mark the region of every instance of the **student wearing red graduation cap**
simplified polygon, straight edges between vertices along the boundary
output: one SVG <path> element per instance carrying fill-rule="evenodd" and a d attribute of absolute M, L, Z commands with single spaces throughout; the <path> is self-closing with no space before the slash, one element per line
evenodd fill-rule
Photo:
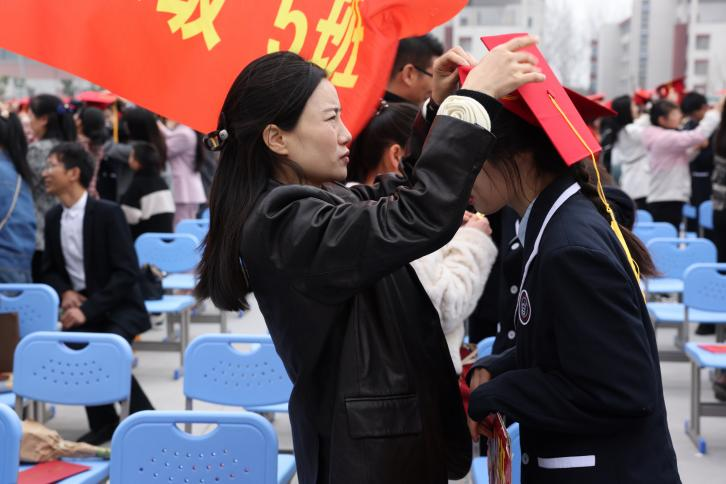
<path fill-rule="evenodd" d="M 493 130 L 497 140 L 473 188 L 474 206 L 486 214 L 509 204 L 521 215 L 517 238 L 523 247 L 521 276 L 518 282 L 516 310 L 512 316 L 517 333 L 517 345 L 503 354 L 479 360 L 469 374 L 472 391 L 469 410 L 473 438 L 489 433 L 488 416 L 498 411 L 520 423 L 522 483 L 595 484 L 679 484 L 676 459 L 669 434 L 655 337 L 638 279 L 655 271 L 644 247 L 627 229 L 617 224 L 599 183 L 592 184 L 585 168 L 600 148 L 572 101 L 534 46 L 525 49 L 538 57 L 546 82 L 525 86 L 501 101 L 504 107 Z M 512 37 L 508 35 L 482 38 L 490 49 Z"/>

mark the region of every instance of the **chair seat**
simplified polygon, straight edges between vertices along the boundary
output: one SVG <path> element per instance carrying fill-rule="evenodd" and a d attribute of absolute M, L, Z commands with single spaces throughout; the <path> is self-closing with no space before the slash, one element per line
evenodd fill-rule
<path fill-rule="evenodd" d="M 647 280 L 647 289 L 649 293 L 682 293 L 685 285 L 681 279 L 671 278 L 653 278 Z"/>
<path fill-rule="evenodd" d="M 682 324 L 684 316 L 684 305 L 680 303 L 650 302 L 646 305 L 657 323 L 662 324 Z M 726 324 L 726 312 L 718 312 L 689 309 L 689 321 L 695 323 L 703 323 Z"/>
<path fill-rule="evenodd" d="M 700 347 L 700 345 L 705 343 L 688 342 L 685 346 L 685 352 L 687 356 L 701 367 L 720 369 L 726 369 L 726 353 L 714 353 Z M 709 345 L 726 348 L 726 344 L 713 344 L 709 343 Z"/>
<path fill-rule="evenodd" d="M 296 464 L 294 455 L 286 454 L 278 454 L 278 461 L 277 478 L 278 484 L 287 484 L 292 479 L 296 472 Z"/>
<path fill-rule="evenodd" d="M 110 466 L 108 460 L 92 459 L 72 459 L 68 458 L 61 460 L 71 463 L 90 467 L 90 469 L 81 473 L 58 482 L 60 484 L 96 484 L 108 478 Z M 21 465 L 19 471 L 27 470 L 34 467 L 34 463 L 30 465 Z"/>
<path fill-rule="evenodd" d="M 197 302 L 193 296 L 185 295 L 165 295 L 162 299 L 145 301 L 146 310 L 150 313 L 178 313 L 190 308 Z"/>
<path fill-rule="evenodd" d="M 488 480 L 487 457 L 478 457 L 473 459 L 471 475 L 472 483 L 475 484 L 488 484 Z"/>
<path fill-rule="evenodd" d="M 698 234 L 695 232 L 686 232 L 685 235 L 685 239 L 694 239 L 698 238 Z"/>
<path fill-rule="evenodd" d="M 178 273 L 168 275 L 162 280 L 163 289 L 168 290 L 193 290 L 196 284 L 196 278 L 194 274 Z"/>
<path fill-rule="evenodd" d="M 285 403 L 268 405 L 257 406 L 251 407 L 245 407 L 246 410 L 258 413 L 288 413 L 288 404 L 286 401 Z"/>

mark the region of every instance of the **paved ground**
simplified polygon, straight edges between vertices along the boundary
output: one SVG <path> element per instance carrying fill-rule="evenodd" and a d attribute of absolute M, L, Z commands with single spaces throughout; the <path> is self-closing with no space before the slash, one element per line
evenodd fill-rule
<path fill-rule="evenodd" d="M 684 421 L 689 414 L 690 402 L 690 369 L 688 363 L 662 363 L 662 369 L 670 429 L 678 459 L 683 484 L 709 484 L 726 483 L 726 418 L 705 418 L 702 422 L 702 432 L 708 443 L 708 455 L 700 455 L 684 433 Z M 178 356 L 173 353 L 151 352 L 137 352 L 139 364 L 134 373 L 157 409 L 180 410 L 184 408 L 184 399 L 182 393 L 182 380 L 173 381 L 172 371 L 178 363 Z M 47 424 L 60 431 L 65 438 L 75 439 L 87 430 L 83 408 L 58 407 L 56 417 Z M 241 318 L 231 318 L 230 328 L 232 332 L 249 333 L 265 333 L 264 321 L 255 307 Z M 279 415 L 274 422 L 279 438 L 280 448 L 284 450 L 292 449 L 289 421 L 285 415 Z M 218 326 L 210 324 L 192 324 L 192 336 L 218 331 Z M 666 348 L 672 341 L 674 332 L 666 329 L 659 331 L 659 344 Z M 703 372 L 704 397 L 713 398 L 707 373 Z M 198 403 L 196 409 L 215 409 L 232 411 L 233 409 Z M 162 332 L 157 330 L 145 334 L 144 339 L 162 338 Z M 714 338 L 695 338 L 710 341 Z"/>

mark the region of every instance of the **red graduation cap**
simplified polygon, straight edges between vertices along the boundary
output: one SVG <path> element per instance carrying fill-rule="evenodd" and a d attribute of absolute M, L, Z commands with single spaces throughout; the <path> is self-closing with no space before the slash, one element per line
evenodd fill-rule
<path fill-rule="evenodd" d="M 602 92 L 601 94 L 600 92 L 585 96 L 590 100 L 601 103 L 605 100 L 605 96 Z"/>
<path fill-rule="evenodd" d="M 680 77 L 667 82 L 660 85 L 656 88 L 656 92 L 661 99 L 666 99 L 674 91 L 677 96 L 677 101 L 679 104 L 681 100 L 685 91 L 684 77 Z"/>
<path fill-rule="evenodd" d="M 498 99 L 506 109 L 531 124 L 542 128 L 546 133 L 565 162 L 569 166 L 600 151 L 601 147 L 582 117 L 586 116 L 592 120 L 598 117 L 615 114 L 603 106 L 563 87 L 557 79 L 541 53 L 534 44 L 523 49 L 537 57 L 539 61 L 538 66 L 546 76 L 545 82 L 526 84 L 511 94 Z M 514 38 L 526 35 L 521 33 L 487 36 L 480 38 L 489 50 Z M 459 72 L 462 83 L 470 68 L 462 67 Z"/>
<path fill-rule="evenodd" d="M 645 89 L 639 89 L 634 92 L 633 96 L 634 102 L 638 105 L 644 105 L 651 100 L 653 95 L 652 91 Z"/>

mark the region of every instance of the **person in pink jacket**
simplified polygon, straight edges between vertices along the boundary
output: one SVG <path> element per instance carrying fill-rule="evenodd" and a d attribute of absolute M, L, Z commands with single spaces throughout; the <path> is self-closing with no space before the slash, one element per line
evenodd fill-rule
<path fill-rule="evenodd" d="M 705 144 L 720 122 L 720 110 L 724 107 L 722 102 L 718 108 L 708 111 L 697 128 L 689 131 L 678 130 L 684 117 L 677 105 L 667 100 L 659 100 L 652 106 L 650 113 L 651 126 L 647 127 L 643 134 L 643 141 L 647 151 L 650 165 L 651 177 L 647 200 L 647 206 L 655 221 L 669 222 L 678 228 L 681 222 L 683 205 L 690 200 L 691 192 L 691 179 L 688 165 L 696 152 L 697 148 Z"/>
<path fill-rule="evenodd" d="M 199 164 L 202 158 L 198 153 L 198 140 L 195 131 L 188 127 L 168 120 L 166 124 L 159 122 L 159 128 L 165 137 L 167 146 L 167 159 L 171 167 L 173 186 L 173 194 L 176 208 L 174 224 L 176 226 L 180 220 L 196 218 L 199 209 L 199 205 L 206 202 L 206 198 L 199 169 Z"/>

